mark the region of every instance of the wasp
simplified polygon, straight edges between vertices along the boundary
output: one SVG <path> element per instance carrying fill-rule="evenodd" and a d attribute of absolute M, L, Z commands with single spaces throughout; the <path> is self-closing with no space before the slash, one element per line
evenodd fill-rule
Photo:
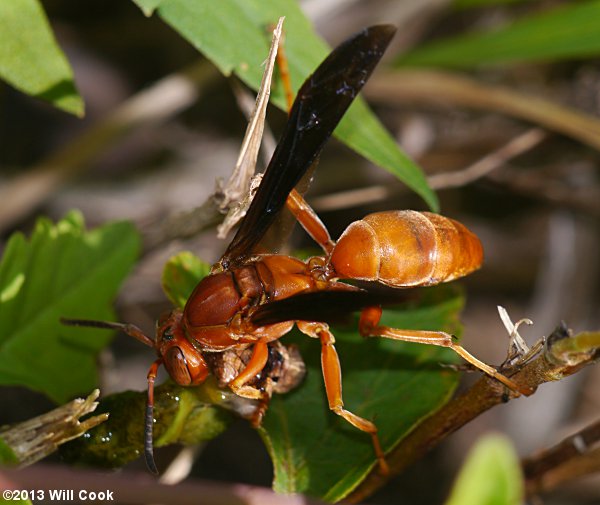
<path fill-rule="evenodd" d="M 380 25 L 364 29 L 333 50 L 301 87 L 290 110 L 288 121 L 247 213 L 228 247 L 209 275 L 199 282 L 183 309 L 175 309 L 158 322 L 155 340 L 148 337 L 133 325 L 75 320 L 63 320 L 68 324 L 118 328 L 156 350 L 158 358 L 149 368 L 145 439 L 145 453 L 149 469 L 156 471 L 152 451 L 153 393 L 157 369 L 162 364 L 176 383 L 185 386 L 199 385 L 212 373 L 218 375 L 221 382 L 241 397 L 268 402 L 273 388 L 257 387 L 256 377 L 269 379 L 276 342 L 296 326 L 303 333 L 320 341 L 322 370 L 329 408 L 358 429 L 369 434 L 382 472 L 388 469 L 374 423 L 345 409 L 342 394 L 341 366 L 335 346 L 335 339 L 327 323 L 333 313 L 361 311 L 358 328 L 363 337 L 381 337 L 450 348 L 472 365 L 498 380 L 517 393 L 529 394 L 527 390 L 471 355 L 449 334 L 439 331 L 404 330 L 379 325 L 383 307 L 398 289 L 439 284 L 467 275 L 480 267 L 483 260 L 483 250 L 479 238 L 458 221 L 433 213 L 402 210 L 374 213 L 349 225 L 337 241 L 333 240 L 319 217 L 294 188 L 316 159 L 335 128 L 373 71 L 395 33 L 394 26 Z M 304 261 L 286 255 L 257 253 L 259 243 L 284 207 L 288 208 L 300 224 L 323 250 L 323 254 Z M 300 374 L 296 371 L 290 375 L 290 384 L 296 385 Z M 343 280 L 363 281 L 360 288 Z M 372 289 L 368 286 L 384 286 L 384 291 Z"/>

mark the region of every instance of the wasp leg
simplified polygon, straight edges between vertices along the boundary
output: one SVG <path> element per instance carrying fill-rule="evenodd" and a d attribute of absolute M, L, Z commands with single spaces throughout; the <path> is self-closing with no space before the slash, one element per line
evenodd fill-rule
<path fill-rule="evenodd" d="M 340 361 L 334 345 L 335 339 L 333 335 L 329 330 L 327 325 L 322 323 L 302 322 L 297 322 L 297 326 L 302 332 L 311 337 L 320 339 L 321 345 L 321 362 L 329 408 L 335 413 L 360 430 L 371 435 L 374 451 L 378 460 L 381 473 L 387 476 L 389 469 L 377 433 L 377 428 L 375 424 L 345 409 L 342 397 L 341 370 Z"/>
<path fill-rule="evenodd" d="M 335 245 L 331 238 L 327 229 L 319 217 L 316 213 L 305 200 L 301 194 L 294 189 L 289 194 L 286 201 L 286 206 L 292 213 L 296 219 L 304 229 L 319 245 L 327 254 L 331 253 Z"/>
<path fill-rule="evenodd" d="M 251 386 L 244 385 L 251 380 L 262 371 L 266 364 L 268 359 L 268 347 L 266 341 L 258 340 L 254 345 L 252 354 L 250 359 L 243 371 L 239 373 L 237 377 L 228 384 L 232 391 L 239 396 L 246 398 L 263 400 L 268 397 L 268 394 Z"/>
<path fill-rule="evenodd" d="M 259 404 L 256 409 L 252 415 L 248 420 L 250 422 L 251 426 L 255 428 L 259 428 L 262 424 L 265 415 L 269 407 L 270 401 L 270 397 L 267 395 L 259 400 Z"/>
<path fill-rule="evenodd" d="M 282 82 L 286 100 L 287 110 L 290 111 L 293 105 L 294 99 L 294 94 L 291 82 L 291 78 L 289 70 L 288 60 L 286 56 L 284 47 L 285 37 L 285 32 L 283 32 L 280 41 L 276 58 L 279 71 L 279 75 Z"/>
<path fill-rule="evenodd" d="M 455 341 L 455 337 L 447 333 L 439 331 L 411 330 L 397 329 L 379 325 L 382 312 L 381 307 L 370 307 L 363 310 L 360 317 L 359 326 L 359 330 L 362 336 L 367 337 L 382 337 L 409 342 L 419 343 L 433 345 L 450 348 L 469 363 L 500 382 L 518 394 L 528 395 L 532 394 L 533 390 L 527 386 L 521 386 L 505 376 L 492 367 L 474 357 Z"/>

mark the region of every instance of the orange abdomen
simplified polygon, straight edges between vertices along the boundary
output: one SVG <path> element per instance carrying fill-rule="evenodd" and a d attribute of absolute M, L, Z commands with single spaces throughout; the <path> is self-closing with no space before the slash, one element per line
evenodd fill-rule
<path fill-rule="evenodd" d="M 478 237 L 459 222 L 437 214 L 407 210 L 375 213 L 367 216 L 362 220 L 352 223 L 344 232 L 337 243 L 329 259 L 330 264 L 338 277 L 380 282 L 392 286 L 400 287 L 432 285 L 448 281 L 467 275 L 481 266 L 483 258 L 483 249 Z"/>

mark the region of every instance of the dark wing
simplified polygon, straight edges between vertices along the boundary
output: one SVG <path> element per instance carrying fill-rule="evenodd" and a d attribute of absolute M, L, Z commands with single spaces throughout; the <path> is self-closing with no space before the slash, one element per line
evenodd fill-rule
<path fill-rule="evenodd" d="M 406 301 L 412 298 L 412 294 L 406 291 L 390 288 L 385 289 L 348 291 L 344 290 L 319 291 L 296 295 L 288 298 L 261 305 L 250 315 L 250 320 L 255 326 L 260 326 L 287 321 L 307 321 L 330 322 L 343 315 L 358 311 L 367 307 L 398 304 Z"/>
<path fill-rule="evenodd" d="M 289 119 L 255 196 L 239 229 L 220 261 L 223 268 L 228 268 L 243 261 L 252 252 L 284 205 L 289 193 L 297 184 L 319 153 L 348 108 L 367 80 L 383 54 L 395 32 L 395 28 L 389 24 L 367 28 L 344 42 L 333 50 L 301 87 L 290 112 Z"/>

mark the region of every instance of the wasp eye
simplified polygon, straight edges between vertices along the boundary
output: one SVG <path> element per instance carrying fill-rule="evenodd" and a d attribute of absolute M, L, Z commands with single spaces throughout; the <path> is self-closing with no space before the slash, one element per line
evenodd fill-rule
<path fill-rule="evenodd" d="M 173 329 L 170 325 L 169 327 L 165 328 L 162 334 L 163 341 L 164 340 L 171 340 L 174 338 L 174 334 Z"/>

